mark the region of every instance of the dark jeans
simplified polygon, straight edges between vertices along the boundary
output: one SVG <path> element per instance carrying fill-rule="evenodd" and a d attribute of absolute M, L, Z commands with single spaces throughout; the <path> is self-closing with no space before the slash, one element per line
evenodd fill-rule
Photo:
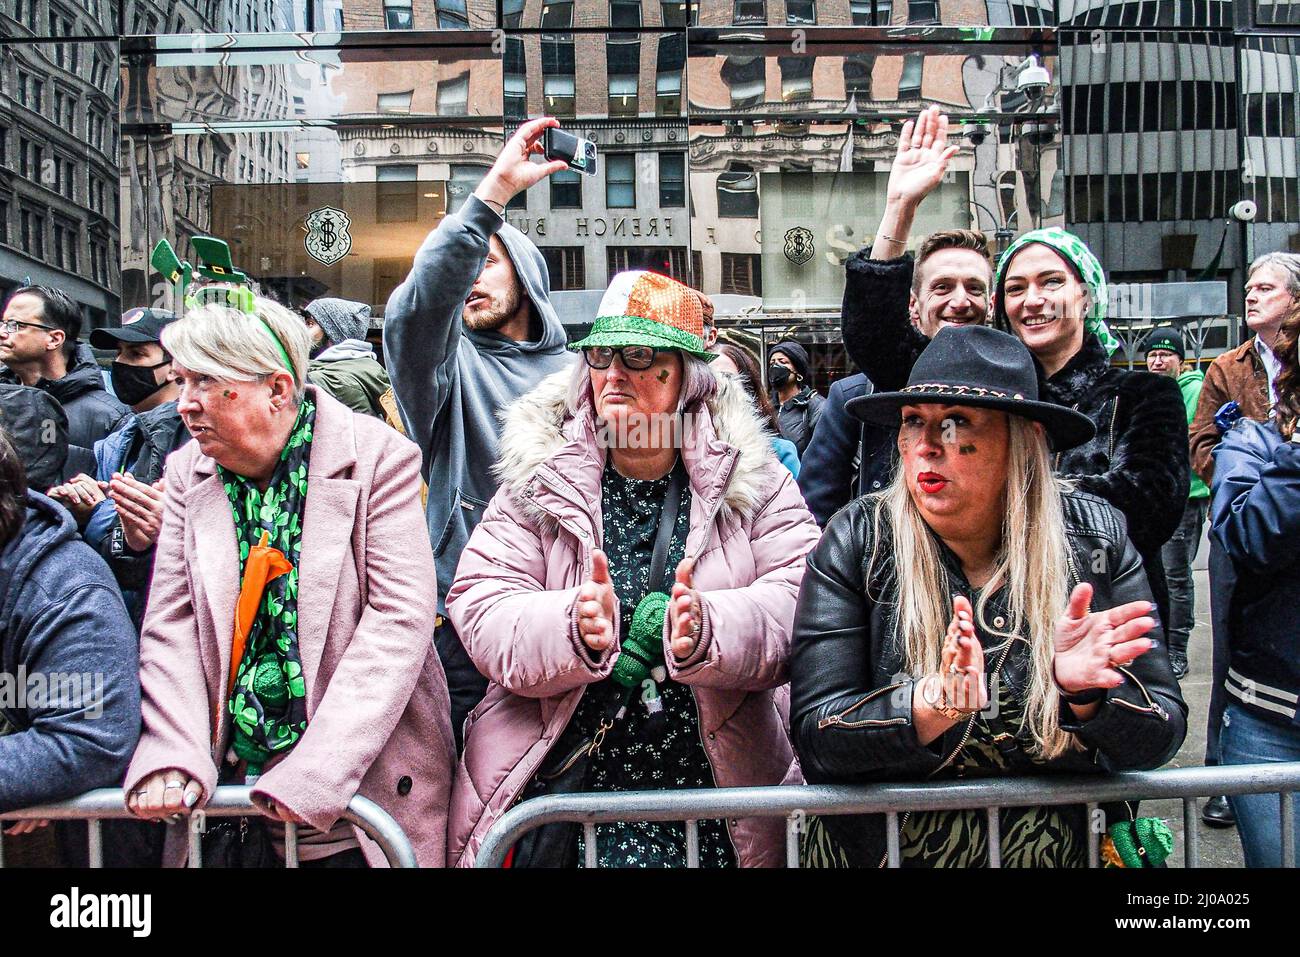
<path fill-rule="evenodd" d="M 1197 552 L 1208 508 L 1208 498 L 1188 499 L 1179 527 L 1162 548 L 1162 557 L 1170 599 L 1170 618 L 1167 635 L 1168 647 L 1171 654 L 1186 655 L 1190 634 L 1195 622 L 1195 597 L 1192 564 Z"/>
<path fill-rule="evenodd" d="M 485 696 L 489 681 L 478 672 L 449 620 L 440 615 L 441 624 L 435 629 L 434 643 L 446 675 L 451 705 L 451 722 L 457 754 L 463 751 L 463 725 L 468 714 Z"/>
<path fill-rule="evenodd" d="M 1224 711 L 1220 741 L 1222 765 L 1300 761 L 1300 728 L 1278 724 L 1259 718 L 1234 701 L 1229 703 Z M 1281 827 L 1280 800 L 1277 794 L 1248 794 L 1228 797 L 1235 815 L 1247 867 L 1281 867 Z M 1293 836 L 1300 861 L 1300 827 Z M 1295 811 L 1300 814 L 1300 803 L 1294 793 L 1291 798 Z"/>

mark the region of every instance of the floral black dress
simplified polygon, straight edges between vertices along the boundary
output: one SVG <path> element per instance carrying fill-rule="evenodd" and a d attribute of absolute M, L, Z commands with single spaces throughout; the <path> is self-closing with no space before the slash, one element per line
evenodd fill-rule
<path fill-rule="evenodd" d="M 594 791 L 625 791 L 715 787 L 712 771 L 702 744 L 694 695 L 689 687 L 667 679 L 664 671 L 656 668 L 657 690 L 663 709 L 652 714 L 638 692 L 631 693 L 609 678 L 586 688 L 573 720 L 587 738 L 594 734 L 602 718 L 616 711 L 626 701 L 626 710 L 605 737 L 601 749 L 590 765 L 589 788 Z M 607 462 L 602 481 L 603 542 L 614 588 L 620 603 L 620 634 L 628 635 L 635 607 L 649 591 L 670 592 L 676 567 L 684 557 L 690 515 L 691 491 L 680 459 L 675 467 L 680 476 L 681 497 L 662 583 L 649 583 L 654 542 L 671 476 L 649 481 L 627 479 Z M 597 825 L 597 858 L 600 867 L 683 867 L 686 863 L 685 825 L 674 822 L 635 822 Z M 699 822 L 699 858 L 701 867 L 727 867 L 735 865 L 734 852 L 723 820 Z M 585 860 L 580 838 L 579 865 Z"/>

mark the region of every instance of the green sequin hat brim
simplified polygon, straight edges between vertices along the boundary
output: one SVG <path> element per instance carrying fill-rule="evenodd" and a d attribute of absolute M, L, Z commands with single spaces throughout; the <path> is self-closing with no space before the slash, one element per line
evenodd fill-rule
<path fill-rule="evenodd" d="M 596 319 L 587 337 L 568 346 L 571 351 L 579 351 L 593 347 L 618 347 L 636 345 L 683 351 L 707 362 L 711 361 L 717 356 L 706 351 L 702 338 L 672 326 L 643 317 L 631 316 L 603 316 Z"/>

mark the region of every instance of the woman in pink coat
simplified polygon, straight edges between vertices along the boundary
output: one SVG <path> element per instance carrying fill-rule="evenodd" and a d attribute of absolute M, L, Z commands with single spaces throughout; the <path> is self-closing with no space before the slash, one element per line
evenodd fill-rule
<path fill-rule="evenodd" d="M 205 850 L 222 848 L 228 867 L 272 862 L 285 821 L 301 824 L 299 848 L 303 866 L 374 866 L 386 860 L 376 845 L 340 817 L 355 794 L 366 796 L 393 815 L 412 843 L 421 866 L 443 866 L 452 748 L 446 682 L 431 643 L 435 605 L 433 560 L 419 499 L 419 453 L 414 445 L 377 420 L 359 416 L 304 381 L 310 342 L 300 319 L 274 303 L 258 298 L 250 314 L 218 304 L 194 309 L 163 333 L 181 392 L 177 409 L 196 440 L 169 458 L 151 593 L 141 635 L 143 732 L 126 777 L 128 807 L 140 817 L 157 820 L 204 806 L 218 784 L 250 784 L 267 828 L 254 816 L 254 842 L 237 843 L 205 836 Z M 185 860 L 185 828 L 169 832 L 164 862 L 178 866 Z"/>
<path fill-rule="evenodd" d="M 819 534 L 787 470 L 781 466 L 744 390 L 708 369 L 699 301 L 685 286 L 663 276 L 637 271 L 615 276 L 589 337 L 571 347 L 582 351 L 586 363 L 552 377 L 508 410 L 498 471 L 503 484 L 468 543 L 447 601 L 449 613 L 476 666 L 492 681 L 487 695 L 466 721 L 464 755 L 452 790 L 448 861 L 470 865 L 492 824 L 517 801 L 547 791 L 547 780 L 567 766 L 582 768 L 581 788 L 590 792 L 780 784 L 793 759 L 776 690 L 786 682 L 791 623 L 805 561 Z M 777 866 L 782 861 L 783 829 L 780 819 L 701 821 L 699 857 L 703 866 Z M 595 857 L 602 866 L 663 867 L 685 864 L 685 828 L 672 822 L 599 825 Z M 512 863 L 530 866 L 575 865 L 586 853 L 576 828 L 558 844 L 525 840 L 513 852 Z"/>

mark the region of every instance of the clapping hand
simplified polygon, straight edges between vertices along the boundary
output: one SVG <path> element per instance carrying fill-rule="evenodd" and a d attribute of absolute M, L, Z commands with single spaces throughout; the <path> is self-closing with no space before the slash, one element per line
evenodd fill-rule
<path fill-rule="evenodd" d="M 676 571 L 676 581 L 672 590 L 668 612 L 671 621 L 670 646 L 675 657 L 680 660 L 688 658 L 694 651 L 700 636 L 702 625 L 702 613 L 699 594 L 693 584 L 694 561 L 687 559 L 679 564 Z"/>
<path fill-rule="evenodd" d="M 968 598 L 957 594 L 953 599 L 953 615 L 946 634 L 941 656 L 941 675 L 944 704 L 963 711 L 980 711 L 988 706 L 989 701 L 983 649 L 974 631 L 972 606 Z"/>
<path fill-rule="evenodd" d="M 114 473 L 108 487 L 120 520 L 126 544 L 135 552 L 144 552 L 156 544 L 162 523 L 164 481 L 160 479 L 151 484 L 141 482 L 128 473 Z"/>
<path fill-rule="evenodd" d="M 1067 612 L 1057 622 L 1054 641 L 1054 676 L 1058 687 L 1068 694 L 1078 694 L 1093 689 L 1105 689 L 1119 686 L 1125 680 L 1118 667 L 1130 663 L 1157 645 L 1145 635 L 1157 624 L 1151 615 L 1154 605 L 1145 601 L 1132 602 L 1103 611 L 1089 612 L 1093 589 L 1089 583 L 1081 583 L 1072 591 Z"/>
<path fill-rule="evenodd" d="M 614 620 L 616 601 L 605 553 L 598 548 L 592 551 L 592 571 L 590 579 L 580 587 L 576 605 L 579 632 L 584 642 L 592 651 L 601 652 L 612 646 L 614 637 Z"/>
<path fill-rule="evenodd" d="M 85 525 L 94 509 L 106 497 L 101 484 L 91 477 L 83 473 L 75 476 L 65 483 L 51 488 L 47 494 L 65 506 L 80 525 Z"/>

